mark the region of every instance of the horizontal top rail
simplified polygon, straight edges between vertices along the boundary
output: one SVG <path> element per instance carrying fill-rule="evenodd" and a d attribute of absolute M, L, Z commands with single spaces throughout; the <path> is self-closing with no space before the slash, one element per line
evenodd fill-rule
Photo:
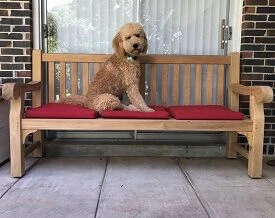
<path fill-rule="evenodd" d="M 204 55 L 160 55 L 150 54 L 148 55 L 144 55 L 140 56 L 140 61 L 144 64 L 148 63 L 153 64 L 231 64 L 231 56 Z M 57 53 L 42 53 L 42 62 L 69 62 L 74 63 L 72 62 L 93 63 L 101 63 L 105 62 L 107 58 L 108 58 L 112 55 L 108 54 L 77 54 Z"/>

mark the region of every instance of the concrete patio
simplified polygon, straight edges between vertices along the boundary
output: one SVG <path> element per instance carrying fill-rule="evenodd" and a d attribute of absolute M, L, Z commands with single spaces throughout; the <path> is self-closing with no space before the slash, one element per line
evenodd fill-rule
<path fill-rule="evenodd" d="M 52 158 L 32 159 L 28 160 L 29 169 L 24 177 L 20 179 L 14 179 L 9 177 L 9 162 L 0 168 L 0 217 L 78 217 L 95 217 L 99 218 L 120 217 L 217 217 L 275 217 L 275 168 L 264 165 L 264 179 L 250 179 L 247 175 L 246 161 L 242 159 L 230 160 L 223 158 L 195 158 L 191 159 L 162 157 L 113 157 L 109 158 L 85 157 L 50 157 Z"/>

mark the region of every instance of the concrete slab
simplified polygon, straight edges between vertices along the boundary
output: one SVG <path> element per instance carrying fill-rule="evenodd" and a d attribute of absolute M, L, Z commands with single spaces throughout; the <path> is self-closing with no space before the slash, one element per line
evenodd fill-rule
<path fill-rule="evenodd" d="M 16 178 L 12 178 L 10 175 L 10 162 L 7 162 L 7 163 L 0 167 L 0 198 L 18 179 Z M 27 158 L 26 163 L 26 169 L 30 168 L 38 159 L 36 158 Z"/>
<path fill-rule="evenodd" d="M 109 217 L 115 218 L 132 217 L 190 217 L 207 217 L 207 214 L 200 203 L 193 190 L 182 173 L 177 163 L 176 159 L 170 158 L 157 158 L 151 157 L 143 158 L 139 157 L 133 158 L 128 157 L 118 158 L 113 157 L 109 161 L 98 210 L 97 216 L 98 218 Z"/>
<path fill-rule="evenodd" d="M 105 169 L 106 159 L 82 157 L 83 158 L 43 158 L 21 179 L 0 199 L 0 217 L 83 217 L 93 217 L 95 213 L 99 192 Z"/>
<path fill-rule="evenodd" d="M 244 160 L 231 160 L 223 158 L 202 158 L 198 159 L 192 158 L 194 159 L 181 159 L 180 162 L 188 176 L 202 202 L 205 206 L 211 217 L 247 217 L 251 218 L 256 217 L 274 217 L 275 211 L 275 190 L 273 185 L 265 179 L 250 179 L 247 175 L 247 162 Z"/>

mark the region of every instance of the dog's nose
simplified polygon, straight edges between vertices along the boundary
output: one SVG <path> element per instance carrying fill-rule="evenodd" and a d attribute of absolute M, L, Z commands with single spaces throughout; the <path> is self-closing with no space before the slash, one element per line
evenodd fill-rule
<path fill-rule="evenodd" d="M 136 43 L 132 45 L 134 46 L 133 47 L 136 49 L 137 49 L 139 45 Z"/>

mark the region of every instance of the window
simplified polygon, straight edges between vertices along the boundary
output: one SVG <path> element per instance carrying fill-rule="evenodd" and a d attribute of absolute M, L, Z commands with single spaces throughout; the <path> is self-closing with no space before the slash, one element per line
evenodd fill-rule
<path fill-rule="evenodd" d="M 148 53 L 173 54 L 223 54 L 224 52 L 220 47 L 220 27 L 221 19 L 227 18 L 227 1 L 223 0 L 83 0 L 79 1 L 75 0 L 48 0 L 47 9 L 47 17 L 49 29 L 48 48 L 48 52 L 71 52 L 94 53 L 112 53 L 112 39 L 119 27 L 128 22 L 136 21 L 143 24 L 149 41 Z"/>

